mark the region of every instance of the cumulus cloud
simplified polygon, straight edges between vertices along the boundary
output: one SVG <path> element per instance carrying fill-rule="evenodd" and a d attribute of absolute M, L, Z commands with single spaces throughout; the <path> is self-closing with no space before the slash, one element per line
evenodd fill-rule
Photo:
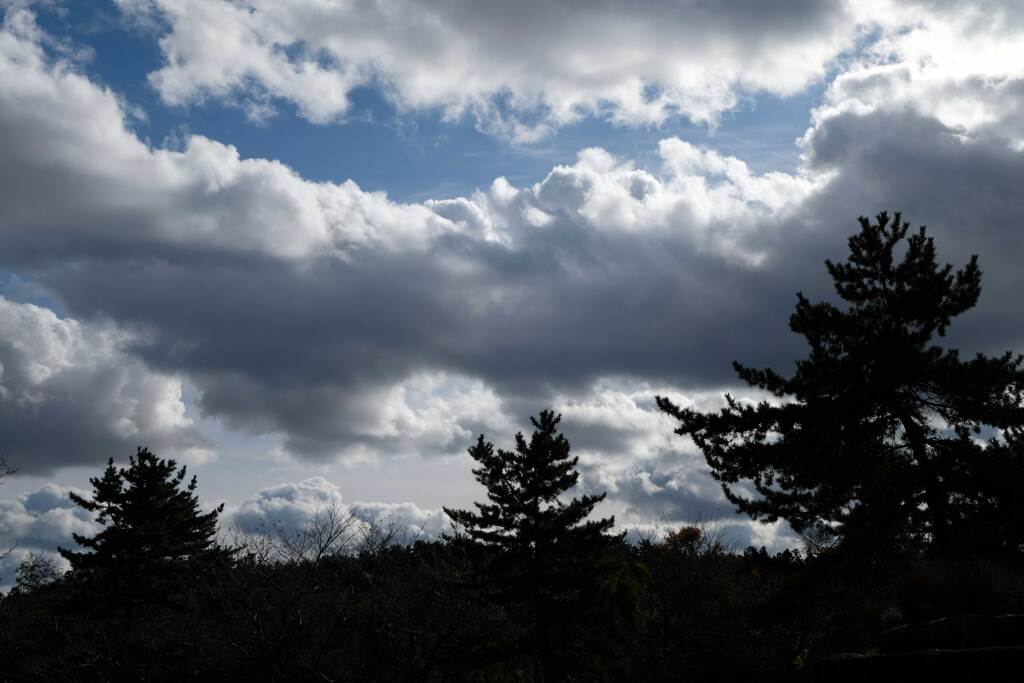
<path fill-rule="evenodd" d="M 345 527 L 338 550 L 351 550 L 375 531 L 396 543 L 410 543 L 418 540 L 433 541 L 452 533 L 452 522 L 442 509 L 424 509 L 413 503 L 355 502 L 347 503 L 337 485 L 321 477 L 313 477 L 302 481 L 285 483 L 265 488 L 224 513 L 221 526 L 231 543 L 231 528 L 272 538 L 297 539 L 318 525 L 323 527 L 332 514 L 334 521 Z M 662 538 L 667 532 L 685 525 L 698 525 L 712 539 L 720 541 L 728 547 L 741 550 L 749 545 L 766 546 L 776 551 L 799 544 L 785 523 L 759 524 L 737 516 L 723 505 L 714 510 L 700 494 L 690 496 L 692 505 L 645 503 L 642 511 L 630 506 L 642 497 L 627 489 L 632 485 L 627 476 L 608 492 L 612 503 L 603 506 L 600 514 L 614 513 L 617 519 L 616 530 L 634 541 Z M 677 483 L 667 482 L 668 487 L 675 487 Z M 650 496 L 654 489 L 641 494 Z M 571 433 L 578 431 L 567 426 Z"/>
<path fill-rule="evenodd" d="M 321 477 L 317 477 L 293 483 L 285 483 L 263 489 L 245 500 L 235 509 L 227 510 L 221 521 L 237 525 L 246 530 L 253 531 L 279 526 L 287 532 L 295 533 L 313 519 L 316 514 L 332 507 L 339 507 L 343 504 L 341 492 L 337 487 Z"/>
<path fill-rule="evenodd" d="M 1024 31 L 1018 3 L 995 0 L 961 3 L 925 0 L 914 2 L 874 2 L 859 11 L 885 18 L 879 38 L 867 46 L 829 85 L 823 106 L 815 113 L 818 123 L 845 111 L 864 114 L 881 109 L 906 109 L 937 121 L 944 126 L 967 134 L 992 133 L 1019 143 L 1023 140 L 1020 112 L 1024 102 L 1024 68 L 1019 57 Z"/>
<path fill-rule="evenodd" d="M 282 434 L 288 451 L 313 457 L 458 452 L 471 434 L 535 411 L 513 403 L 520 396 L 543 400 L 546 384 L 589 383 L 598 372 L 658 372 L 675 365 L 680 353 L 703 354 L 701 340 L 674 337 L 677 317 L 664 314 L 662 299 L 683 318 L 708 317 L 704 305 L 717 298 L 723 307 L 713 318 L 762 307 L 727 290 L 772 275 L 760 268 L 781 219 L 821 181 L 795 176 L 752 174 L 743 163 L 671 138 L 662 144 L 660 166 L 643 170 L 600 149 L 583 150 L 575 164 L 557 167 L 531 187 L 515 187 L 501 179 L 472 197 L 404 206 L 353 186 L 309 182 L 278 162 L 239 158 L 236 150 L 195 135 L 179 150 L 146 147 L 125 127 L 123 106 L 111 93 L 44 53 L 27 12 L 9 14 L 0 54 L 0 76 L 11 85 L 0 93 L 0 128 L 11 143 L 5 150 L 3 262 L 53 291 L 76 321 L 110 320 L 131 333 L 130 351 L 158 374 L 185 376 L 199 390 L 198 409 L 237 430 Z M 709 369 L 702 381 L 725 374 L 725 363 Z M 43 192 L 59 194 L 61 202 L 46 201 Z M 706 281 L 715 270 L 723 280 Z"/>
<path fill-rule="evenodd" d="M 46 484 L 37 490 L 5 500 L 0 500 L 0 554 L 13 546 L 14 550 L 4 558 L 0 558 L 0 588 L 6 588 L 13 584 L 14 570 L 32 552 L 53 558 L 59 569 L 66 570 L 70 566 L 56 551 L 57 547 L 75 548 L 73 534 L 92 535 L 99 531 L 100 527 L 88 512 L 74 504 L 69 497 L 70 491 L 85 496 L 85 491 L 51 484 Z"/>
<path fill-rule="evenodd" d="M 182 400 L 182 380 L 147 370 L 143 364 L 124 351 L 132 337 L 110 326 L 86 324 L 57 316 L 53 311 L 31 304 L 15 303 L 0 295 L 0 433 L 4 434 L 2 452 L 11 466 L 25 473 L 51 472 L 57 467 L 98 461 L 125 454 L 141 442 L 193 458 L 205 455 L 205 444 L 195 432 Z"/>
<path fill-rule="evenodd" d="M 0 78 L 6 86 L 0 94 L 0 126 L 8 137 L 2 170 L 3 196 L 12 225 L 5 229 L 5 247 L 27 260 L 44 251 L 65 256 L 127 251 L 151 255 L 164 251 L 245 254 L 255 257 L 294 258 L 329 253 L 340 257 L 364 247 L 400 244 L 407 249 L 455 227 L 424 206 L 390 203 L 383 193 L 362 192 L 352 181 L 339 184 L 308 182 L 278 161 L 240 158 L 235 148 L 201 136 L 189 136 L 180 149 L 148 147 L 126 127 L 126 107 L 113 92 L 92 83 L 64 59 L 51 57 L 28 9 L 8 11 L 0 37 Z M 43 245 L 30 236 L 41 231 L 48 235 Z"/>
<path fill-rule="evenodd" d="M 1010 112 L 998 102 L 1013 97 L 1005 79 L 1019 77 L 1019 7 L 1013 2 L 857 1 L 766 3 L 650 2 L 640 5 L 610 1 L 579 3 L 521 2 L 508 6 L 461 1 L 342 3 L 320 0 L 273 1 L 117 0 L 122 12 L 137 23 L 141 17 L 159 35 L 165 64 L 149 78 L 168 104 L 185 104 L 213 96 L 238 102 L 255 117 L 269 116 L 277 99 L 293 102 L 305 118 L 321 123 L 343 118 L 350 109 L 350 92 L 359 86 L 379 86 L 400 109 L 440 109 L 451 119 L 471 112 L 482 129 L 527 142 L 584 116 L 601 116 L 625 124 L 658 124 L 677 114 L 708 123 L 753 93 L 789 95 L 823 79 L 838 63 L 847 67 L 835 84 L 850 95 L 866 89 L 924 107 L 948 123 L 983 124 Z M 1000 64 L 1000 79 L 979 79 L 979 73 Z M 855 97 L 831 101 L 836 106 L 854 106 Z M 975 96 L 979 89 L 988 90 L 985 104 Z"/>
<path fill-rule="evenodd" d="M 374 530 L 396 543 L 438 540 L 452 531 L 451 522 L 442 509 L 424 509 L 411 502 L 346 502 L 339 486 L 321 477 L 279 484 L 262 489 L 235 506 L 228 506 L 220 518 L 221 541 L 229 544 L 240 540 L 235 529 L 269 539 L 296 539 L 318 523 L 322 524 L 334 513 L 334 520 L 345 525 L 336 547 L 343 551 L 354 548 Z M 0 502 L 0 552 L 13 546 L 13 551 L 0 560 L 0 589 L 10 589 L 17 566 L 32 553 L 52 558 L 61 572 L 70 566 L 57 552 L 58 547 L 75 548 L 74 534 L 92 536 L 102 529 L 90 514 L 69 499 L 70 491 L 88 497 L 87 492 L 71 487 L 46 484 L 38 489 Z M 680 525 L 697 523 L 711 537 L 732 548 L 741 549 L 749 545 L 765 545 L 774 550 L 796 545 L 795 538 L 780 525 L 760 525 L 725 514 L 679 514 L 679 509 L 671 509 L 671 514 L 633 517 L 627 509 L 623 516 L 621 506 L 614 510 L 619 516 L 617 530 L 626 532 L 630 540 L 659 539 Z M 294 541 L 296 549 L 302 550 L 301 541 Z M 570 428 L 571 433 L 578 435 L 580 429 Z M 619 489 L 610 494 L 619 497 Z M 578 417 L 573 423 L 583 425 Z"/>
<path fill-rule="evenodd" d="M 718 410 L 725 404 L 721 391 L 680 393 L 672 387 L 619 379 L 604 379 L 578 395 L 557 397 L 553 405 L 563 415 L 563 429 L 580 461 L 580 489 L 594 493 L 608 493 L 601 513 L 615 515 L 618 529 L 626 531 L 630 539 L 658 538 L 682 525 L 697 525 L 729 546 L 741 549 L 752 544 L 777 549 L 795 545 L 795 540 L 785 524 L 769 525 L 754 523 L 737 513 L 724 497 L 718 483 L 713 480 L 704 459 L 691 440 L 673 434 L 677 423 L 656 408 L 655 395 L 667 396 L 679 405 L 706 411 Z M 754 402 L 770 398 L 762 392 L 738 388 L 733 394 L 740 402 Z"/>
<path fill-rule="evenodd" d="M 452 534 L 451 521 L 442 509 L 425 510 L 411 502 L 393 503 L 355 502 L 349 508 L 354 517 L 361 520 L 370 526 L 392 536 L 398 542 L 406 543 L 418 540 L 440 540 L 443 534 Z"/>
<path fill-rule="evenodd" d="M 409 543 L 418 540 L 439 540 L 443 533 L 450 531 L 450 521 L 442 510 L 425 510 L 412 503 L 345 502 L 338 486 L 321 477 L 314 477 L 297 482 L 285 483 L 265 488 L 243 501 L 237 508 L 229 509 L 222 519 L 222 526 L 235 526 L 248 532 L 264 534 L 282 534 L 286 537 L 294 537 L 332 514 L 350 528 L 343 538 L 356 545 L 373 529 L 388 535 L 396 542 Z"/>
<path fill-rule="evenodd" d="M 549 2 L 483 3 L 460 0 L 409 2 L 338 3 L 327 0 L 249 0 L 229 2 L 202 0 L 117 0 L 122 11 L 137 24 L 140 18 L 158 32 L 165 63 L 149 80 L 168 104 L 188 104 L 211 96 L 237 102 L 257 118 L 270 114 L 276 98 L 292 102 L 304 117 L 319 123 L 340 119 L 349 111 L 351 90 L 364 85 L 379 86 L 399 109 L 441 110 L 448 119 L 471 113 L 483 129 L 523 141 L 533 140 L 554 128 L 592 114 L 628 124 L 658 124 L 677 114 L 709 123 L 751 91 L 789 95 L 824 77 L 831 61 L 857 38 L 858 30 L 845 3 L 796 0 L 783 6 L 754 2 Z"/>
<path fill-rule="evenodd" d="M 583 461 L 585 485 L 608 490 L 619 515 L 680 520 L 722 513 L 720 493 L 651 402 L 653 392 L 709 403 L 732 378 L 731 359 L 787 370 L 804 351 L 785 327 L 796 290 L 829 295 L 821 260 L 840 257 L 857 214 L 897 208 L 936 233 L 943 257 L 959 263 L 978 252 L 986 279 L 981 304 L 952 331 L 964 351 L 1024 349 L 1024 321 L 1019 321 L 1021 200 L 1020 73 L 1011 48 L 1024 44 L 1021 21 L 994 2 L 978 13 L 944 2 L 868 4 L 853 24 L 878 28 L 867 47 L 842 60 L 801 142 L 802 166 L 793 172 L 755 173 L 741 160 L 668 136 L 646 166 L 592 147 L 532 184 L 516 186 L 501 177 L 472 195 L 403 205 L 349 183 L 313 183 L 274 160 L 248 159 L 217 141 L 194 135 L 179 148 L 147 147 L 125 125 L 125 104 L 47 49 L 27 12 L 10 12 L 0 37 L 0 194 L 0 264 L 44 288 L 62 305 L 61 326 L 104 332 L 111 341 L 78 344 L 81 349 L 116 347 L 117 367 L 166 383 L 179 376 L 197 388 L 197 410 L 238 431 L 279 434 L 289 453 L 319 460 L 459 452 L 481 431 L 501 445 L 545 404 L 561 409 Z M 203 94 L 259 99 L 278 88 L 272 72 L 221 73 L 217 55 L 198 57 L 180 44 L 214 12 L 238 12 L 243 5 L 173 3 L 147 5 L 160 25 L 169 62 L 155 83 L 184 100 Z M 289 50 L 300 30 L 264 39 L 274 9 L 269 3 L 239 17 L 242 47 L 294 67 L 316 43 Z M 36 385 L 5 379 L 50 357 L 31 343 L 4 361 L 4 384 L 23 394 Z M 384 78 L 386 59 L 375 76 L 409 106 L 450 106 L 444 93 L 408 99 L 402 77 Z M 83 350 L 55 379 L 99 363 Z M 344 62 L 332 56 L 306 68 L 320 79 Z M 981 36 L 992 37 L 983 60 L 968 49 Z M 609 99 L 615 112 L 629 111 L 625 96 Z M 546 102 L 552 113 L 585 105 Z M 176 416 L 173 390 L 162 403 Z M 219 41 L 204 41 L 201 49 L 220 50 Z M 50 320 L 40 308 L 28 317 Z M 324 42 L 334 25 L 324 19 Z"/>

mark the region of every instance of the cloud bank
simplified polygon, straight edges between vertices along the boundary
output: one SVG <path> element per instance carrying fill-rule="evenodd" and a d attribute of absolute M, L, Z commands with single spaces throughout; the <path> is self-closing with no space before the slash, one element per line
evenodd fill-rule
<path fill-rule="evenodd" d="M 627 124 L 656 124 L 678 114 L 706 123 L 735 106 L 747 91 L 789 95 L 824 77 L 830 62 L 859 35 L 844 4 L 795 0 L 780 8 L 755 2 L 552 2 L 482 3 L 461 0 L 349 3 L 315 0 L 212 2 L 201 0 L 118 0 L 119 8 L 134 22 L 158 33 L 165 64 L 148 78 L 167 103 L 182 105 L 212 97 L 237 102 L 256 118 L 268 116 L 280 99 L 291 103 L 308 119 L 319 124 L 341 119 L 350 111 L 352 91 L 370 85 L 380 88 L 399 110 L 439 110 L 448 120 L 472 114 L 482 128 L 522 141 L 531 141 L 557 127 L 594 114 Z"/>
<path fill-rule="evenodd" d="M 169 102 L 227 96 L 254 108 L 283 97 L 316 121 L 342 117 L 353 84 L 373 82 L 403 106 L 490 113 L 497 92 L 502 118 L 540 106 L 542 125 L 555 126 L 587 113 L 643 123 L 677 111 L 697 119 L 713 117 L 744 89 L 785 94 L 830 77 L 800 145 L 802 164 L 791 172 L 754 173 L 743 161 L 668 135 L 644 164 L 591 147 L 531 184 L 516 186 L 501 177 L 470 196 L 403 204 L 350 183 L 312 182 L 279 161 L 249 158 L 217 140 L 193 135 L 177 147 L 145 145 L 126 125 L 128 105 L 53 50 L 27 10 L 10 10 L 0 33 L 0 267 L 34 282 L 59 304 L 60 315 L 9 297 L 0 305 L 1 424 L 11 433 L 8 457 L 27 473 L 101 460 L 126 439 L 183 449 L 203 447 L 181 399 L 183 384 L 196 391 L 196 412 L 239 432 L 278 435 L 286 452 L 308 460 L 458 454 L 482 430 L 502 445 L 542 406 L 558 407 L 583 458 L 584 485 L 606 489 L 620 514 L 685 519 L 724 512 L 696 457 L 651 407 L 652 392 L 709 402 L 732 383 L 731 359 L 786 371 L 803 350 L 785 327 L 796 290 L 829 295 L 822 259 L 840 257 L 856 216 L 888 207 L 930 227 L 945 258 L 959 263 L 978 252 L 985 275 L 981 304 L 952 333 L 965 352 L 1024 349 L 1018 294 L 1021 288 L 1024 71 L 1015 57 L 1024 41 L 1024 26 L 1010 4 L 904 3 L 820 4 L 757 22 L 690 3 L 684 33 L 664 55 L 665 75 L 618 54 L 615 61 L 639 80 L 628 87 L 607 64 L 585 78 L 587 59 L 560 67 L 546 50 L 517 50 L 538 64 L 512 59 L 497 33 L 516 19 L 449 2 L 398 13 L 376 33 L 344 12 L 386 13 L 387 3 L 348 5 L 307 2 L 280 17 L 277 3 L 121 3 L 134 17 L 153 20 L 168 62 L 152 81 Z M 603 4 L 565 36 L 560 55 L 590 55 L 600 29 L 660 35 L 670 4 L 653 3 L 630 24 Z M 547 3 L 522 10 L 547 33 L 567 25 Z M 402 29 L 414 17 L 425 31 L 375 47 L 358 42 Z M 199 40 L 214 13 L 224 13 L 225 40 Z M 694 66 L 695 45 L 722 57 L 704 72 Z M 450 50 L 476 71 L 494 76 L 481 81 L 444 61 Z M 53 441 L 61 433 L 75 435 L 74 454 Z M 340 26 L 359 34 L 353 42 L 334 37 Z M 700 73 L 692 87 L 671 80 Z M 638 53 L 657 54 L 649 38 Z M 758 35 L 730 28 L 757 25 Z"/>
<path fill-rule="evenodd" d="M 399 110 L 438 110 L 451 120 L 471 113 L 483 129 L 526 142 L 587 116 L 602 116 L 622 125 L 659 124 L 676 115 L 707 124 L 755 94 L 791 95 L 826 79 L 833 70 L 891 69 L 904 99 L 921 103 L 919 90 L 946 91 L 953 101 L 923 100 L 946 121 L 963 119 L 982 120 L 991 115 L 988 106 L 977 107 L 971 89 L 1001 87 L 997 82 L 972 80 L 995 64 L 1016 65 L 1019 7 L 1014 2 L 868 1 L 715 2 L 659 0 L 645 3 L 528 1 L 510 4 L 449 0 L 340 3 L 329 0 L 116 0 L 127 19 L 157 34 L 165 63 L 148 77 L 166 103 L 180 106 L 213 97 L 240 104 L 255 118 L 270 116 L 279 100 L 292 103 L 305 118 L 320 124 L 345 118 L 355 89 L 371 86 L 380 89 Z M 871 47 L 862 54 L 857 49 L 867 41 Z"/>

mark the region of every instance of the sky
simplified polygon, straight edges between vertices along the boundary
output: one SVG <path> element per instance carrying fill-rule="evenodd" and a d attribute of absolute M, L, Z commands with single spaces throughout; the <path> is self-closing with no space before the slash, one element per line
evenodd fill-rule
<path fill-rule="evenodd" d="M 50 552 L 97 525 L 67 499 L 112 458 L 122 463 L 142 445 L 190 467 L 205 505 L 225 504 L 224 523 L 301 525 L 326 506 L 339 505 L 369 524 L 393 524 L 409 537 L 434 537 L 446 527 L 439 506 L 466 506 L 483 497 L 466 451 L 480 432 L 502 448 L 544 407 L 557 409 L 580 466 L 579 491 L 608 493 L 601 510 L 641 534 L 697 521 L 717 528 L 731 544 L 782 548 L 797 542 L 785 524 L 755 525 L 731 511 L 698 452 L 655 407 L 655 395 L 711 410 L 726 393 L 757 400 L 733 375 L 731 361 L 789 371 L 805 349 L 786 324 L 800 290 L 812 298 L 834 297 L 822 262 L 843 257 L 858 216 L 896 210 L 934 235 L 941 258 L 960 265 L 977 253 L 984 276 L 981 303 L 953 324 L 947 342 L 966 353 L 1024 351 L 1019 295 L 1024 282 L 1024 0 L 563 1 L 391 0 L 0 0 L 0 452 L 17 472 L 0 483 L 0 544 L 18 547 L 0 566 L 0 585 L 27 552 Z"/>

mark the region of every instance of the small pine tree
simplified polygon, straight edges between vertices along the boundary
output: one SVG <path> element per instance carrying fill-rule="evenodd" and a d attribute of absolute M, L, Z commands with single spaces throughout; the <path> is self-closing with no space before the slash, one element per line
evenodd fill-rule
<path fill-rule="evenodd" d="M 456 525 L 474 542 L 498 551 L 485 579 L 495 589 L 494 598 L 497 603 L 523 605 L 530 611 L 532 622 L 531 629 L 536 665 L 536 680 L 555 680 L 555 652 L 559 639 L 554 621 L 569 610 L 569 605 L 584 587 L 595 570 L 597 557 L 607 546 L 607 533 L 614 524 L 614 518 L 587 520 L 593 509 L 606 495 L 586 495 L 564 502 L 561 496 L 577 484 L 579 474 L 576 470 L 578 458 L 570 456 L 570 444 L 557 428 L 561 417 L 550 411 L 542 411 L 537 418 L 530 417 L 535 430 L 528 443 L 521 432 L 515 436 L 515 451 L 496 450 L 482 435 L 468 453 L 480 466 L 472 471 L 478 481 L 486 487 L 489 503 L 475 503 L 476 511 L 444 509 Z"/>
<path fill-rule="evenodd" d="M 116 468 L 111 458 L 102 477 L 92 478 L 93 496 L 90 500 L 71 492 L 70 497 L 76 504 L 97 515 L 97 520 L 105 529 L 91 537 L 74 534 L 74 541 L 91 552 L 80 552 L 59 548 L 60 554 L 71 563 L 74 575 L 86 578 L 104 578 L 118 586 L 118 592 L 128 599 L 152 595 L 179 578 L 187 567 L 197 568 L 223 552 L 213 546 L 218 517 L 223 505 L 208 513 L 201 513 L 196 492 L 197 481 L 194 476 L 185 485 L 186 467 L 178 468 L 174 460 L 159 459 L 147 449 L 140 447 L 127 468 Z"/>
<path fill-rule="evenodd" d="M 926 544 L 943 551 L 970 546 L 983 537 L 975 532 L 1012 511 L 1020 519 L 1020 505 L 1014 502 L 1022 468 L 1018 434 L 1024 425 L 1024 372 L 1020 355 L 962 359 L 957 351 L 935 345 L 935 336 L 943 337 L 953 318 L 977 304 L 981 274 L 974 256 L 960 271 L 937 264 L 935 246 L 923 229 L 908 236 L 909 224 L 882 212 L 875 223 L 860 217 L 861 231 L 849 239 L 850 254 L 847 263 L 825 263 L 845 307 L 810 302 L 800 293 L 790 329 L 806 338 L 811 353 L 788 379 L 769 369 L 752 369 L 734 362 L 738 375 L 747 383 L 771 393 L 776 399 L 749 406 L 727 395 L 727 406 L 718 413 L 703 413 L 658 397 L 658 406 L 680 422 L 676 433 L 693 437 L 730 501 L 757 520 L 772 521 L 783 517 L 798 531 L 878 547 Z M 751 498 L 741 483 L 750 482 L 759 495 Z M 986 444 L 978 435 L 986 432 L 998 435 Z"/>

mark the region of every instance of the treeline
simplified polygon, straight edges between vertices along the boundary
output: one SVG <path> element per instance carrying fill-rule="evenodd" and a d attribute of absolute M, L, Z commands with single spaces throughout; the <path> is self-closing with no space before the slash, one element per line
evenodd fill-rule
<path fill-rule="evenodd" d="M 500 551 L 469 544 L 438 542 L 397 545 L 372 537 L 353 548 L 318 546 L 309 537 L 331 537 L 338 529 L 322 522 L 288 545 L 263 536 L 230 558 L 204 566 L 185 565 L 173 582 L 162 581 L 158 591 L 132 595 L 70 575 L 19 588 L 0 602 L 0 668 L 6 681 L 218 680 L 343 681 L 537 681 L 536 653 L 530 635 L 534 614 L 528 602 L 496 603 L 490 590 L 476 579 L 502 558 Z M 994 558 L 943 558 L 925 552 L 881 554 L 867 561 L 831 552 L 808 558 L 802 553 L 733 552 L 690 526 L 661 539 L 630 544 L 614 538 L 604 551 L 605 580 L 567 590 L 551 636 L 559 668 L 547 680 L 582 681 L 801 681 L 813 660 L 838 652 L 871 650 L 884 628 L 950 614 L 1019 612 L 1024 605 L 1024 582 L 1017 566 Z"/>
<path fill-rule="evenodd" d="M 444 540 L 399 544 L 383 530 L 368 530 L 341 509 L 324 510 L 299 531 L 238 530 L 228 543 L 216 541 L 218 510 L 203 512 L 186 470 L 141 448 L 125 468 L 110 463 L 88 497 L 72 496 L 103 525 L 97 536 L 74 538 L 81 549 L 60 549 L 72 570 L 62 575 L 46 557 L 32 556 L 18 569 L 16 588 L 0 601 L 0 668 L 4 680 L 62 680 L 613 681 L 623 680 L 786 681 L 807 677 L 812 662 L 838 652 L 872 652 L 885 628 L 944 616 L 1024 612 L 1024 503 L 1018 493 L 1024 480 L 1024 360 L 1012 354 L 968 358 L 936 345 L 954 318 L 978 302 L 981 274 L 975 258 L 959 270 L 937 264 L 932 239 L 883 213 L 852 237 L 847 263 L 826 263 L 843 306 L 799 300 L 789 324 L 811 347 L 792 376 L 735 365 L 741 378 L 770 397 L 756 404 L 727 397 L 725 408 L 708 414 L 659 398 L 658 407 L 679 421 L 678 433 L 693 438 L 732 504 L 758 521 L 786 520 L 805 540 L 801 550 L 730 549 L 718 541 L 713 528 L 684 526 L 662 537 L 632 543 L 592 511 L 603 495 L 571 495 L 578 481 L 577 462 L 553 412 L 543 410 L 507 451 L 481 437 L 468 449 L 486 497 L 471 510 L 445 509 L 455 526 Z"/>

